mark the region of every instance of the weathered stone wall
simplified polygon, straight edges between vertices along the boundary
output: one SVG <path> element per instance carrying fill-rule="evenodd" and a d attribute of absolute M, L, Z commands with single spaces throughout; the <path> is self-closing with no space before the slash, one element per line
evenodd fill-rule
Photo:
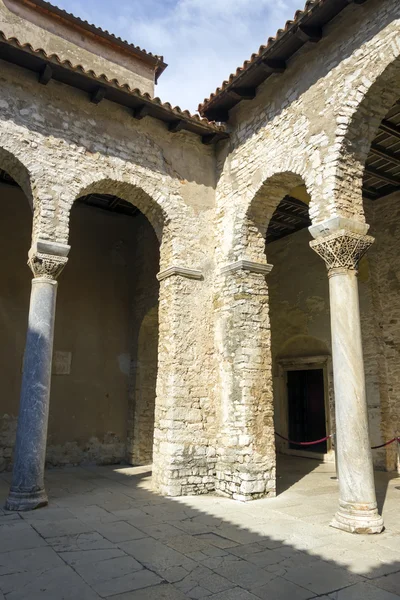
<path fill-rule="evenodd" d="M 69 214 L 75 198 L 91 192 L 115 194 L 133 204 L 148 218 L 160 242 L 160 271 L 179 265 L 202 272 L 202 280 L 191 280 L 177 274 L 162 280 L 160 286 L 159 342 L 157 396 L 155 415 L 155 455 L 154 484 L 165 493 L 203 493 L 212 488 L 215 459 L 215 418 L 213 376 L 215 368 L 213 346 L 212 297 L 214 235 L 213 224 L 216 179 L 214 148 L 202 144 L 199 137 L 188 132 L 170 133 L 164 124 L 150 118 L 139 121 L 132 118 L 130 112 L 107 101 L 95 106 L 89 102 L 86 94 L 54 82 L 42 87 L 33 75 L 4 63 L 1 71 L 0 108 L 0 163 L 23 187 L 35 208 L 33 237 L 65 243 L 69 242 Z M 67 273 L 67 266 L 60 278 L 60 298 Z"/>
<path fill-rule="evenodd" d="M 21 44 L 29 43 L 35 49 L 44 49 L 48 55 L 55 54 L 62 60 L 69 60 L 74 66 L 82 65 L 86 71 L 92 70 L 98 75 L 104 74 L 110 79 L 117 78 L 121 84 L 127 83 L 133 88 L 138 88 L 143 92 L 154 93 L 154 71 L 152 66 L 129 54 L 123 50 L 119 51 L 83 30 L 79 31 L 74 27 L 55 18 L 28 7 L 17 0 L 0 0 L 0 30 L 8 37 L 16 37 Z"/>
<path fill-rule="evenodd" d="M 395 0 L 371 0 L 362 6 L 351 4 L 325 28 L 322 40 L 317 44 L 307 44 L 290 60 L 284 73 L 272 76 L 258 88 L 256 98 L 250 101 L 243 101 L 230 111 L 230 141 L 219 144 L 216 226 L 217 236 L 216 261 L 219 270 L 243 258 L 265 266 L 265 236 L 269 220 L 281 199 L 295 187 L 304 183 L 311 197 L 310 216 L 314 225 L 336 215 L 364 222 L 364 215 L 361 190 L 363 167 L 370 143 L 382 118 L 400 94 L 397 86 L 400 48 L 398 35 L 400 14 L 400 4 Z M 255 404 L 263 396 L 263 409 L 259 417 L 264 424 L 270 422 L 270 428 L 264 439 L 263 455 L 272 472 L 275 463 L 272 420 L 273 395 L 270 359 L 258 363 L 256 346 L 270 348 L 270 328 L 265 324 L 263 333 L 258 332 L 258 342 L 254 338 L 253 352 L 241 366 L 252 373 L 251 397 Z M 222 364 L 232 345 L 239 347 L 244 331 L 234 323 L 226 323 L 223 311 L 216 311 L 216 330 L 222 332 L 216 343 L 217 362 Z M 220 376 L 221 405 L 246 406 L 249 402 L 244 391 L 243 379 L 232 369 Z M 251 412 L 247 429 L 249 447 L 259 433 Z M 257 301 L 258 288 L 253 287 L 252 311 L 263 311 L 262 303 Z M 224 446 L 240 450 L 233 433 Z M 364 107 L 358 108 L 379 79 L 379 84 Z M 216 283 L 216 296 L 224 293 L 224 284 Z M 371 121 L 368 109 L 376 102 Z M 352 152 L 353 156 L 346 167 L 346 160 Z M 370 388 L 376 386 L 376 377 Z"/>

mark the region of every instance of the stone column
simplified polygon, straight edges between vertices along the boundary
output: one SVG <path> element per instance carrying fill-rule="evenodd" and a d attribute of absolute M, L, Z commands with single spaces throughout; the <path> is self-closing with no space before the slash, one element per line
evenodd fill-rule
<path fill-rule="evenodd" d="M 45 506 L 48 502 L 44 486 L 44 471 L 47 435 L 53 344 L 57 283 L 56 279 L 66 264 L 70 246 L 38 240 L 29 251 L 28 263 L 34 275 L 31 294 L 27 336 L 24 358 L 21 394 L 14 459 L 12 482 L 6 505 L 7 510 L 26 511 Z"/>
<path fill-rule="evenodd" d="M 215 304 L 217 316 L 216 341 L 220 396 L 219 417 L 219 429 L 217 440 L 216 489 L 221 494 L 243 501 L 275 495 L 275 446 L 273 416 L 273 399 L 271 365 L 271 350 L 268 291 L 266 276 L 273 268 L 269 264 L 241 259 L 222 268 L 219 290 Z"/>
<path fill-rule="evenodd" d="M 373 238 L 367 235 L 368 225 L 338 217 L 310 228 L 311 233 L 316 239 L 309 244 L 326 262 L 329 280 L 332 347 L 334 378 L 337 450 L 340 495 L 339 502 L 339 509 L 332 522 L 331 526 L 353 533 L 380 533 L 383 528 L 383 521 L 377 510 L 372 457 L 369 435 L 360 318 L 357 275 L 358 263 L 373 242 Z"/>

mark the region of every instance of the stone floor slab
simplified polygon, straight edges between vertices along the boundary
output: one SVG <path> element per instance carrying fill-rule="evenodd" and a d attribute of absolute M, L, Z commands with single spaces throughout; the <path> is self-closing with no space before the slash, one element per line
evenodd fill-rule
<path fill-rule="evenodd" d="M 180 591 L 175 586 L 168 584 L 161 584 L 158 585 L 120 595 L 114 596 L 111 600 L 187 600 L 188 597 Z"/>
<path fill-rule="evenodd" d="M 150 538 L 138 541 L 134 541 L 119 543 L 119 547 L 125 552 L 129 554 L 146 567 L 157 572 L 173 567 L 180 566 L 190 570 L 195 566 L 194 562 L 182 554 L 157 540 Z"/>
<path fill-rule="evenodd" d="M 400 563 L 398 566 L 399 570 L 395 573 L 386 576 L 371 580 L 371 584 L 394 594 L 398 594 L 400 597 Z"/>
<path fill-rule="evenodd" d="M 145 538 L 146 534 L 135 527 L 123 521 L 117 521 L 119 522 L 107 523 L 98 523 L 90 522 L 93 528 L 104 537 L 110 541 L 115 543 Z"/>
<path fill-rule="evenodd" d="M 308 565 L 294 566 L 296 567 L 286 569 L 285 578 L 292 582 L 317 594 L 325 594 L 361 581 L 361 577 L 354 574 L 350 573 L 345 569 L 340 568 L 323 561 L 319 561 Z"/>
<path fill-rule="evenodd" d="M 115 597 L 116 595 L 137 590 L 141 590 L 144 588 L 154 586 L 162 582 L 162 579 L 152 572 L 145 569 L 144 570 L 133 572 L 121 577 L 111 579 L 111 580 L 100 582 L 94 582 L 93 587 L 100 596 L 104 598 L 111 596 Z"/>
<path fill-rule="evenodd" d="M 254 589 L 252 593 L 263 600 L 307 600 L 314 597 L 314 593 L 278 576 L 270 581 L 267 585 Z"/>
<path fill-rule="evenodd" d="M 354 585 L 328 595 L 331 600 L 399 600 L 399 595 L 378 588 L 367 582 L 361 582 Z"/>
<path fill-rule="evenodd" d="M 41 520 L 37 519 L 31 522 L 32 527 L 44 538 L 48 538 L 85 533 L 93 531 L 92 527 L 75 518 L 70 519 L 56 520 L 47 521 L 49 520 Z"/>
<path fill-rule="evenodd" d="M 46 541 L 24 521 L 13 521 L 12 523 L 0 526 L 0 553 L 5 552 L 9 552 L 14 550 L 18 550 L 36 548 L 47 545 Z"/>
<path fill-rule="evenodd" d="M 263 586 L 270 581 L 271 576 L 262 569 L 244 560 L 239 560 L 229 563 L 223 564 L 218 570 L 219 574 L 233 583 L 249 590 Z"/>
<path fill-rule="evenodd" d="M 74 565 L 74 568 L 89 585 L 95 585 L 99 583 L 112 580 L 143 569 L 142 565 L 137 562 L 136 560 L 129 556 L 124 555 L 124 556 L 100 561 L 93 563 L 79 563 Z"/>
<path fill-rule="evenodd" d="M 9 589 L 6 593 L 7 600 L 100 600 L 100 596 L 89 586 L 69 567 L 65 565 L 38 574 L 34 576 L 31 575 L 29 579 L 15 577 L 13 584 L 13 589 Z"/>

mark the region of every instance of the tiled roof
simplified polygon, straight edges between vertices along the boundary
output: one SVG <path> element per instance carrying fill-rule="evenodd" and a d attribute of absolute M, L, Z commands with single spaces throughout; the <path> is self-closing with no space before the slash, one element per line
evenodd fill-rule
<path fill-rule="evenodd" d="M 303 43 L 307 41 L 318 41 L 322 33 L 322 28 L 325 23 L 335 16 L 349 4 L 353 2 L 356 4 L 362 4 L 367 0 L 307 0 L 303 10 L 297 10 L 292 20 L 286 21 L 284 28 L 277 31 L 275 36 L 268 38 L 267 45 L 261 45 L 258 52 L 252 54 L 249 60 L 247 60 L 233 73 L 208 98 L 204 99 L 203 103 L 199 104 L 198 109 L 201 114 L 206 114 L 215 100 L 222 94 L 234 87 L 241 85 L 241 80 L 245 74 L 258 65 L 265 58 L 270 56 L 275 52 L 281 50 L 283 41 L 298 33 L 304 38 Z M 318 13 L 324 13 L 320 23 L 317 22 L 319 15 Z"/>
<path fill-rule="evenodd" d="M 47 65 L 55 70 L 59 67 L 59 73 L 54 73 L 54 78 L 75 85 L 70 82 L 71 75 L 67 80 L 61 73 L 68 71 L 84 77 L 93 91 L 103 87 L 106 92 L 102 97 L 108 98 L 109 91 L 111 100 L 127 106 L 131 105 L 134 110 L 142 110 L 141 114 L 136 114 L 136 118 L 140 119 L 147 115 L 160 119 L 168 123 L 171 131 L 178 131 L 184 129 L 206 136 L 210 134 L 218 134 L 221 138 L 226 137 L 225 128 L 197 115 L 193 115 L 187 110 L 182 110 L 179 106 L 173 107 L 169 102 L 163 103 L 158 97 L 153 98 L 147 93 L 143 93 L 137 88 L 132 88 L 126 83 L 120 83 L 117 78 L 110 79 L 104 74 L 98 74 L 91 70 L 86 70 L 81 64 L 73 65 L 69 59 L 63 59 L 56 54 L 49 54 L 42 48 L 35 48 L 29 43 L 22 43 L 15 37 L 8 38 L 5 33 L 0 30 L 0 58 L 38 72 L 40 78 L 43 67 Z M 10 47 L 15 49 L 14 54 L 8 50 Z M 86 86 L 78 85 L 82 89 L 90 88 Z M 25 55 L 31 56 L 30 61 Z"/>
<path fill-rule="evenodd" d="M 144 59 L 148 62 L 151 62 L 158 66 L 159 75 L 167 66 L 164 62 L 163 56 L 158 56 L 127 41 L 106 30 L 105 30 L 60 8 L 45 0 L 29 0 L 29 2 L 66 20 L 80 26 L 86 30 L 91 32 L 110 41 Z"/>

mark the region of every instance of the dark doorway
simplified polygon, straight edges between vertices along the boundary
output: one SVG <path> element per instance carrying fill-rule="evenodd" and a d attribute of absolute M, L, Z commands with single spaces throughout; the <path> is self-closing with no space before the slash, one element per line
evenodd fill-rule
<path fill-rule="evenodd" d="M 290 440 L 302 442 L 318 440 L 326 436 L 326 418 L 325 409 L 324 376 L 323 369 L 315 369 L 311 370 L 296 370 L 287 372 L 288 400 L 288 410 L 289 436 Z M 327 453 L 327 442 L 325 441 L 318 444 L 307 446 L 301 446 L 290 443 L 288 448 L 298 450 L 300 449 L 322 454 Z"/>

